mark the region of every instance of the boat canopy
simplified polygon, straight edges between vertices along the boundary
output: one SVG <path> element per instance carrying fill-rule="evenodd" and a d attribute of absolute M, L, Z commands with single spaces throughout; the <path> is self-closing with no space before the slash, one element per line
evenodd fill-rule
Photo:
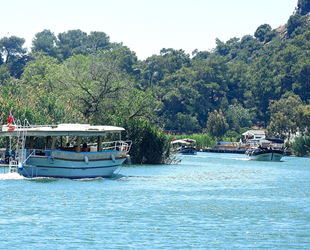
<path fill-rule="evenodd" d="M 177 143 L 189 145 L 197 142 L 195 141 L 197 140 L 189 139 L 191 138 L 187 138 L 185 139 L 181 139 L 172 141 L 171 143 L 173 144 L 177 144 Z"/>
<path fill-rule="evenodd" d="M 285 142 L 281 139 L 273 138 L 267 138 L 264 140 L 267 140 L 274 143 L 283 143 Z"/>
<path fill-rule="evenodd" d="M 120 132 L 126 130 L 121 127 L 100 125 L 96 126 L 92 126 L 88 124 L 60 124 L 58 125 L 53 125 L 47 126 L 49 125 L 41 126 L 36 125 L 30 126 L 22 127 L 14 125 L 14 129 L 12 131 L 12 125 L 10 128 L 6 125 L 3 125 L 0 134 L 1 137 L 12 136 L 18 136 L 18 132 L 26 132 L 28 136 L 44 136 L 42 137 L 49 136 L 103 136 L 107 132 Z"/>

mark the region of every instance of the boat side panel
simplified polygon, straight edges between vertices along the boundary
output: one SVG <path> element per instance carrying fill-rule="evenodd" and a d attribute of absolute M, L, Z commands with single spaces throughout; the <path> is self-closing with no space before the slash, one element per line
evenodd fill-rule
<path fill-rule="evenodd" d="M 115 159 L 115 163 L 111 158 L 111 160 L 107 160 L 89 161 L 88 163 L 85 161 L 77 161 L 73 162 L 69 160 L 63 160 L 55 159 L 54 163 L 51 163 L 48 158 L 30 158 L 29 161 L 29 165 L 24 165 L 24 170 L 19 173 L 26 177 L 41 177 L 74 178 L 84 178 L 105 177 L 109 176 L 124 162 L 126 158 Z"/>

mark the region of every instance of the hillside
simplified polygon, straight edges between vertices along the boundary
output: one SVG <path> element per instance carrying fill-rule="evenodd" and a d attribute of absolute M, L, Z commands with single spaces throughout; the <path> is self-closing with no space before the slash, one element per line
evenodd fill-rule
<path fill-rule="evenodd" d="M 31 54 L 26 54 L 22 47 L 24 40 L 18 37 L 2 38 L 0 42 L 6 54 L 5 61 L 0 61 L 0 84 L 2 88 L 0 99 L 3 104 L 0 108 L 2 123 L 6 114 L 11 110 L 21 116 L 29 116 L 34 120 L 41 120 L 47 122 L 59 122 L 64 120 L 72 122 L 82 121 L 96 123 L 106 122 L 116 124 L 123 120 L 140 119 L 148 121 L 162 130 L 188 132 L 207 132 L 216 138 L 225 135 L 236 136 L 249 127 L 267 128 L 269 134 L 282 138 L 298 130 L 303 131 L 307 125 L 310 94 L 310 16 L 308 12 L 309 1 L 299 0 L 297 12 L 288 18 L 287 24 L 274 30 L 267 24 L 260 25 L 254 32 L 254 36 L 246 35 L 241 38 L 234 37 L 226 41 L 216 40 L 216 48 L 212 51 L 194 51 L 192 57 L 183 51 L 170 48 L 163 48 L 158 55 L 154 55 L 142 61 L 138 60 L 134 52 L 122 44 L 111 43 L 108 35 L 103 32 L 92 32 L 88 35 L 80 30 L 72 30 L 56 35 L 49 30 L 40 31 L 34 36 Z"/>

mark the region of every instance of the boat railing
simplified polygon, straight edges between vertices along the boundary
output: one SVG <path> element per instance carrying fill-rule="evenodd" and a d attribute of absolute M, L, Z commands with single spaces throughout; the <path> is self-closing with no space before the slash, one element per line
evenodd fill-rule
<path fill-rule="evenodd" d="M 132 141 L 126 141 L 118 140 L 120 141 L 116 141 L 104 142 L 102 144 L 102 149 L 105 151 L 111 150 L 124 151 L 129 152 L 130 149 L 132 144 Z"/>
<path fill-rule="evenodd" d="M 102 142 L 101 150 L 105 151 L 109 151 L 113 150 L 118 151 L 122 151 L 129 152 L 132 144 L 132 141 L 128 140 L 129 141 L 118 141 Z M 48 149 L 31 149 L 27 148 L 26 151 L 25 156 L 26 156 L 24 161 L 22 162 L 26 162 L 29 158 L 34 157 L 49 157 L 51 154 L 51 149 L 47 148 Z M 60 150 L 60 151 L 69 152 L 76 152 L 76 147 L 73 147 L 69 149 L 71 150 L 65 149 L 67 150 L 61 149 Z M 91 143 L 93 144 L 88 144 L 89 148 L 93 147 L 96 149 L 94 150 L 90 150 L 91 152 L 93 151 L 97 151 L 97 143 Z"/>

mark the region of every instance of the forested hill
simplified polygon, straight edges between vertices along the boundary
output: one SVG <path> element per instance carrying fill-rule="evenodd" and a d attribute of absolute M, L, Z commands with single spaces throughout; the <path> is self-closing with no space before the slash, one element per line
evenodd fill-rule
<path fill-rule="evenodd" d="M 115 123 L 122 119 L 145 119 L 165 130 L 201 132 L 207 130 L 213 137 L 220 137 L 227 132 L 232 135 L 239 134 L 244 128 L 253 126 L 267 128 L 269 133 L 283 138 L 297 130 L 303 131 L 310 120 L 310 26 L 309 22 L 310 0 L 298 0 L 294 13 L 289 17 L 285 26 L 273 30 L 269 24 L 262 24 L 253 31 L 254 35 L 246 35 L 241 38 L 234 37 L 226 41 L 216 40 L 216 48 L 212 51 L 193 51 L 192 55 L 187 54 L 181 49 L 163 48 L 158 55 L 153 55 L 143 61 L 138 60 L 135 53 L 121 43 L 111 43 L 108 35 L 103 32 L 92 32 L 88 34 L 80 30 L 73 30 L 55 35 L 51 30 L 44 30 L 37 33 L 33 39 L 31 50 L 28 54 L 23 47 L 25 39 L 17 37 L 5 37 L 0 40 L 0 47 L 2 55 L 0 59 L 0 84 L 2 90 L 0 94 L 2 124 L 9 110 L 14 110 L 16 115 L 29 117 L 37 122 L 84 121 L 95 123 Z"/>

